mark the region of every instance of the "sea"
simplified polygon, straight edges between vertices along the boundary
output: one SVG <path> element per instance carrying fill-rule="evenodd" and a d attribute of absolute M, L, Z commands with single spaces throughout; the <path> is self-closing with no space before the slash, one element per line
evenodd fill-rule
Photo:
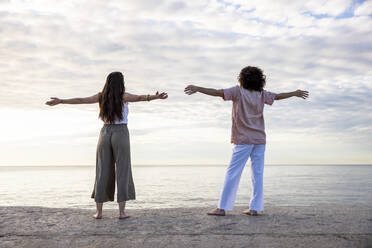
<path fill-rule="evenodd" d="M 372 206 L 372 165 L 265 165 L 264 176 L 264 196 L 265 206 L 315 206 L 331 204 L 340 205 Z M 71 208 L 94 209 L 95 205 L 94 200 L 90 198 L 94 183 L 95 175 L 95 166 L 1 166 L 0 171 L 0 206 L 37 206 L 55 208 Z M 224 181 L 226 166 L 216 165 L 192 165 L 154 166 L 132 166 L 137 199 L 127 203 L 127 209 L 152 209 L 190 207 L 215 207 L 218 203 Z M 251 177 L 250 165 L 247 164 L 241 178 L 235 206 L 248 206 L 251 193 Z M 104 208 L 112 209 L 117 207 L 117 202 L 109 202 L 104 204 Z"/>

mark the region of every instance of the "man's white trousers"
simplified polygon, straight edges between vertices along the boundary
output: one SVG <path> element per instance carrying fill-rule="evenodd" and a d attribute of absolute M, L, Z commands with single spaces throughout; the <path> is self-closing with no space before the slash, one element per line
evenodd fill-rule
<path fill-rule="evenodd" d="M 252 162 L 251 169 L 252 193 L 250 204 L 250 210 L 262 211 L 264 210 L 263 197 L 263 182 L 264 162 L 265 144 L 257 145 L 252 144 L 250 145 L 234 145 L 233 152 L 230 164 L 227 170 L 223 189 L 222 194 L 219 205 L 220 209 L 228 210 L 228 211 L 233 209 L 234 203 L 240 180 L 244 167 L 250 157 Z"/>

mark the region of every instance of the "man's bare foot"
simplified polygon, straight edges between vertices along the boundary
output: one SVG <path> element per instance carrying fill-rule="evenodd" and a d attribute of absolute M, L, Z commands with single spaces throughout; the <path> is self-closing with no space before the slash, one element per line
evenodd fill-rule
<path fill-rule="evenodd" d="M 207 215 L 223 216 L 225 216 L 225 210 L 217 208 L 215 209 L 214 209 L 207 213 Z"/>
<path fill-rule="evenodd" d="M 102 219 L 102 213 L 97 213 L 91 217 L 95 218 L 93 219 Z"/>
<path fill-rule="evenodd" d="M 125 214 L 123 211 L 122 213 L 120 213 L 118 218 L 121 219 L 126 219 L 130 217 L 130 216 Z"/>
<path fill-rule="evenodd" d="M 243 213 L 249 215 L 254 216 L 258 216 L 258 212 L 257 211 L 248 209 L 248 210 L 243 211 Z"/>

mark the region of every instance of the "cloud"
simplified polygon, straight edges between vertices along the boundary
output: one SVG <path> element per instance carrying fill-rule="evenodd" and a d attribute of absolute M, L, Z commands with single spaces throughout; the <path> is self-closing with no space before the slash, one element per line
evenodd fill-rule
<path fill-rule="evenodd" d="M 35 0 L 31 1 L 3 1 L 0 17 L 0 51 L 0 70 L 2 77 L 0 85 L 0 107 L 9 109 L 33 111 L 49 109 L 43 104 L 50 96 L 71 97 L 93 95 L 102 89 L 107 74 L 115 70 L 124 71 L 127 91 L 138 94 L 148 94 L 158 90 L 169 92 L 169 99 L 164 102 L 139 103 L 130 105 L 130 115 L 133 121 L 133 136 L 145 142 L 146 138 L 160 142 L 163 147 L 174 141 L 194 142 L 194 138 L 179 135 L 190 128 L 207 142 L 215 142 L 214 137 L 202 136 L 206 128 L 215 128 L 229 135 L 231 103 L 202 95 L 185 96 L 182 88 L 191 83 L 204 85 L 208 87 L 225 88 L 236 84 L 236 78 L 241 68 L 248 64 L 262 67 L 267 75 L 267 89 L 276 92 L 288 91 L 300 88 L 308 89 L 312 94 L 307 102 L 296 99 L 279 102 L 266 110 L 266 122 L 273 132 L 286 132 L 290 127 L 293 132 L 306 132 L 312 135 L 318 133 L 335 137 L 341 135 L 347 140 L 359 139 L 360 143 L 370 145 L 372 136 L 368 123 L 371 123 L 370 108 L 367 102 L 372 88 L 371 58 L 372 54 L 370 27 L 372 23 L 369 8 L 371 1 L 346 1 L 342 0 L 301 2 L 285 1 L 245 1 L 241 0 L 219 1 L 132 1 L 124 4 L 120 1 L 101 2 L 97 1 L 66 1 L 62 2 Z M 162 134 L 162 128 L 172 131 L 173 138 L 163 141 L 156 139 L 156 134 Z M 88 113 L 97 112 L 97 106 L 79 106 Z M 79 108 L 77 106 L 63 106 L 69 109 Z M 158 123 L 172 123 L 167 126 Z"/>
<path fill-rule="evenodd" d="M 364 1 L 362 4 L 357 7 L 355 11 L 355 15 L 362 16 L 369 16 L 369 18 L 372 14 L 372 2 L 370 1 Z"/>

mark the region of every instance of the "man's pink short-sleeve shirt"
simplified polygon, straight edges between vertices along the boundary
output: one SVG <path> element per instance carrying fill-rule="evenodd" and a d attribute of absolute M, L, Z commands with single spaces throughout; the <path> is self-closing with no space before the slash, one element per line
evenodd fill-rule
<path fill-rule="evenodd" d="M 224 100 L 233 100 L 232 113 L 232 121 L 231 142 L 238 145 L 247 144 L 265 144 L 266 142 L 265 126 L 263 112 L 265 104 L 272 105 L 276 94 L 265 90 L 260 92 L 246 89 L 237 85 L 231 88 L 223 89 L 224 93 Z"/>

